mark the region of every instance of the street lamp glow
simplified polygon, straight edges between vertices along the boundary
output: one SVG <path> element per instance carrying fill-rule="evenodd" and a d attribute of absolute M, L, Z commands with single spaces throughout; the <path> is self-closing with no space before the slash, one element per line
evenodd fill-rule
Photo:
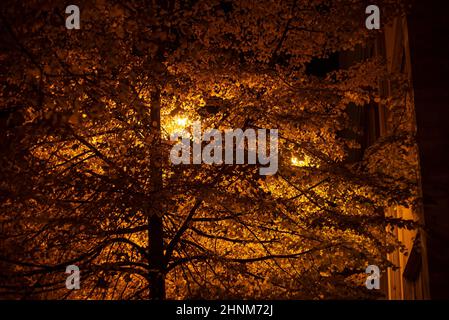
<path fill-rule="evenodd" d="M 175 120 L 175 122 L 178 126 L 185 127 L 187 125 L 188 119 L 187 117 L 177 117 Z"/>

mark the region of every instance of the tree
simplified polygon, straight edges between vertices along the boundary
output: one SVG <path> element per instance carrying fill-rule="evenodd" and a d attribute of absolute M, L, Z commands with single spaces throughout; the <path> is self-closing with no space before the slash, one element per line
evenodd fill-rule
<path fill-rule="evenodd" d="M 413 226 L 409 222 L 385 217 L 385 209 L 393 205 L 411 206 L 414 196 L 413 164 L 404 162 L 413 143 L 401 121 L 394 133 L 366 150 L 364 158 L 350 162 L 347 155 L 357 147 L 348 113 L 348 105 L 385 104 L 402 122 L 408 115 L 404 106 L 378 95 L 378 79 L 397 77 L 386 73 L 381 60 L 367 59 L 346 69 L 335 69 L 320 75 L 318 65 L 336 53 L 367 44 L 377 32 L 364 29 L 364 1 L 143 1 L 96 1 L 80 1 L 81 29 L 65 30 L 64 5 L 44 0 L 38 4 L 7 1 L 1 12 L 2 36 L 2 114 L 6 115 L 2 161 L 2 252 L 0 256 L 2 293 L 13 297 L 138 299 L 143 298 L 304 298 L 359 297 L 371 294 L 364 288 L 365 266 L 376 263 L 383 271 L 390 265 L 385 254 L 400 245 L 386 226 Z M 170 134 L 199 119 L 206 128 L 279 128 L 280 171 L 274 176 L 260 177 L 257 165 L 174 165 L 169 162 Z M 81 291 L 65 290 L 65 267 L 74 263 L 81 269 Z M 383 21 L 403 11 L 403 5 L 397 1 L 382 1 Z M 378 158 L 389 162 L 387 166 L 375 165 Z"/>

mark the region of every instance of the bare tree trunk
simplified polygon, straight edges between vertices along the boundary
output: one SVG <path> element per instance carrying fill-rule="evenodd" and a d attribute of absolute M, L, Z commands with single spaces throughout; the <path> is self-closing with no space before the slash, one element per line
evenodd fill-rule
<path fill-rule="evenodd" d="M 150 165 L 151 171 L 151 186 L 154 193 L 153 201 L 150 205 L 150 213 L 148 225 L 149 229 L 148 242 L 149 240 L 149 260 L 150 272 L 149 276 L 150 290 L 150 299 L 161 300 L 165 298 L 165 273 L 164 250 L 164 237 L 162 215 L 163 215 L 160 197 L 156 194 L 161 191 L 163 186 L 162 177 L 162 161 L 161 138 L 160 109 L 160 89 L 155 89 L 152 94 L 151 99 L 151 126 L 152 140 Z"/>
<path fill-rule="evenodd" d="M 151 95 L 151 125 L 152 140 L 150 165 L 151 167 L 151 186 L 154 193 L 153 201 L 150 205 L 151 209 L 148 225 L 149 229 L 149 259 L 150 273 L 149 277 L 150 289 L 150 299 L 159 300 L 165 299 L 165 280 L 166 258 L 164 254 L 163 210 L 160 196 L 158 192 L 162 191 L 163 186 L 162 173 L 162 156 L 161 133 L 161 117 L 160 113 L 161 107 L 161 93 L 160 88 L 156 85 Z M 156 78 L 160 79 L 164 77 L 166 72 L 165 67 L 162 63 L 164 56 L 165 44 L 161 40 L 156 56 L 156 60 L 152 61 L 156 70 L 165 70 L 158 74 Z M 156 0 L 157 6 L 156 11 L 160 14 L 159 9 L 163 9 L 169 12 L 173 11 L 175 1 L 169 0 Z M 153 13 L 153 7 L 154 1 L 148 6 Z"/>

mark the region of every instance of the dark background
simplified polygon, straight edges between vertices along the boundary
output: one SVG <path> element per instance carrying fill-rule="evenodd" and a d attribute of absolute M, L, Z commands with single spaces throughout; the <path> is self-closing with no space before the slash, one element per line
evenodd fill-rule
<path fill-rule="evenodd" d="M 420 158 L 425 221 L 427 233 L 427 246 L 429 270 L 430 294 L 432 299 L 449 299 L 449 121 L 449 22 L 448 18 L 449 6 L 449 1 L 421 1 L 415 1 L 409 20 L 409 35 L 412 58 L 412 66 L 418 136 L 418 143 L 420 150 Z"/>

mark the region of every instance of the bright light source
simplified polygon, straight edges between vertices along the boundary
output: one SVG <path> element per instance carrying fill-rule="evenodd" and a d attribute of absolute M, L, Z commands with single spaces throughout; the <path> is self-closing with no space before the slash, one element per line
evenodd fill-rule
<path fill-rule="evenodd" d="M 177 117 L 175 120 L 175 121 L 178 126 L 185 127 L 187 125 L 188 119 L 187 117 Z"/>

